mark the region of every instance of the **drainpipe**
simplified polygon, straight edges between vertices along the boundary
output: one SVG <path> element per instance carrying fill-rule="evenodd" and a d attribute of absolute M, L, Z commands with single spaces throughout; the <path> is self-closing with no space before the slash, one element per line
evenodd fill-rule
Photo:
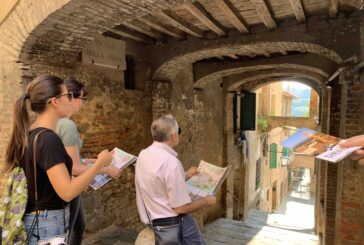
<path fill-rule="evenodd" d="M 342 66 L 339 68 L 329 77 L 328 82 L 331 82 L 333 80 L 340 74 L 345 70 L 349 68 L 346 66 Z"/>
<path fill-rule="evenodd" d="M 354 56 L 344 61 L 344 65 L 338 68 L 329 78 L 327 82 L 331 82 L 333 80 L 344 71 L 350 68 L 351 67 L 357 72 L 364 67 L 364 60 L 360 62 L 358 61 L 356 56 Z M 352 62 L 356 63 L 354 66 L 352 63 Z M 348 63 L 350 62 L 351 64 Z"/>

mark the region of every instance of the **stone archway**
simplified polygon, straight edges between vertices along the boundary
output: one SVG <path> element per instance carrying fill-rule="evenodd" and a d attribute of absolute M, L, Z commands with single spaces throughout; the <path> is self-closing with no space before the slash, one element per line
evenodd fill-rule
<path fill-rule="evenodd" d="M 293 51 L 306 52 L 321 55 L 339 64 L 342 62 L 342 58 L 334 51 L 319 45 L 311 43 L 289 42 L 265 42 L 267 43 L 249 44 L 238 44 L 225 45 L 218 48 L 207 48 L 174 57 L 157 68 L 153 76 L 153 79 L 158 80 L 173 80 L 174 76 L 178 72 L 178 67 L 182 67 L 200 60 L 218 56 L 221 56 L 233 53 L 244 56 L 249 56 L 252 52 L 256 52 L 256 50 L 263 50 L 269 53 L 276 53 Z"/>
<path fill-rule="evenodd" d="M 205 83 L 222 77 L 231 76 L 238 73 L 243 73 L 247 72 L 260 74 L 260 71 L 267 72 L 270 68 L 274 73 L 274 69 L 278 69 L 282 71 L 286 70 L 288 71 L 294 69 L 298 71 L 300 70 L 304 73 L 309 73 L 307 75 L 317 77 L 312 80 L 322 80 L 327 79 L 331 74 L 337 70 L 339 64 L 319 55 L 307 54 L 299 54 L 295 55 L 291 55 L 268 58 L 264 58 L 253 60 L 220 61 L 210 62 L 209 61 L 194 63 L 195 79 L 195 87 L 203 87 Z M 237 75 L 243 78 L 243 74 Z M 247 77 L 251 76 L 247 73 Z"/>

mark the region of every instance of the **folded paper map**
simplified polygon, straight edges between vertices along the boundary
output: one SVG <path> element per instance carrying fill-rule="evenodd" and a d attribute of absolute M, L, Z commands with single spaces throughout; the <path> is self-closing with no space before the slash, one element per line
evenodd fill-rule
<path fill-rule="evenodd" d="M 110 165 L 119 169 L 122 170 L 129 166 L 131 164 L 136 161 L 137 157 L 126 152 L 125 152 L 118 148 L 114 148 L 114 152 L 112 161 Z M 91 183 L 90 186 L 95 190 L 99 189 L 102 186 L 112 179 L 110 175 L 104 174 L 99 174 L 101 175 L 96 175 L 94 179 Z"/>
<path fill-rule="evenodd" d="M 193 176 L 187 181 L 187 185 L 191 198 L 194 200 L 204 197 L 208 195 L 215 195 L 217 190 L 218 190 L 228 175 L 231 168 L 230 166 L 223 168 L 206 162 L 202 160 L 201 161 L 198 168 L 199 173 Z"/>
<path fill-rule="evenodd" d="M 301 128 L 294 134 L 282 142 L 282 145 L 292 149 L 294 154 L 299 154 L 315 156 L 317 158 L 332 162 L 337 162 L 343 159 L 350 154 L 361 147 L 342 148 L 339 144 L 342 140 L 339 138 L 329 135 L 317 132 L 310 129 L 305 128 Z"/>

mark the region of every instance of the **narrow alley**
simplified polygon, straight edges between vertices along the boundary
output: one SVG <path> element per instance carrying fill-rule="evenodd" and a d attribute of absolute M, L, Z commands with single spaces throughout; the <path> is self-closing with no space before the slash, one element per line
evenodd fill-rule
<path fill-rule="evenodd" d="M 198 236 L 203 233 L 207 244 L 293 245 L 298 244 L 345 245 L 364 244 L 364 165 L 364 154 L 357 158 L 339 144 L 342 140 L 362 135 L 363 141 L 349 146 L 364 148 L 364 0 L 1 0 L 0 11 L 0 199 L 0 218 L 2 231 L 7 239 L 15 237 L 7 232 L 4 215 L 10 216 L 10 198 L 14 169 L 26 174 L 27 187 L 22 189 L 28 195 L 17 222 L 33 215 L 39 205 L 34 205 L 37 187 L 45 189 L 43 194 L 50 194 L 49 199 L 38 211 L 65 210 L 70 202 L 70 217 L 61 220 L 69 225 L 70 234 L 77 230 L 79 242 L 86 245 L 154 245 L 154 233 L 146 226 L 154 221 L 168 228 L 170 220 L 175 226 L 186 216 L 198 225 L 191 225 Z M 50 143 L 37 144 L 53 154 L 40 154 L 34 166 L 25 163 L 37 154 L 26 156 L 32 148 L 30 131 L 45 127 L 53 137 Z M 159 142 L 165 154 L 172 154 L 173 162 L 180 171 L 173 171 L 169 161 L 158 161 L 163 167 L 157 168 L 153 161 L 160 159 L 153 154 L 145 159 L 145 167 L 139 168 L 143 152 Z M 318 156 L 328 149 L 333 149 L 339 155 L 346 150 L 347 155 L 334 163 Z M 110 152 L 116 148 L 130 157 L 128 161 L 116 153 L 111 162 L 98 160 L 100 152 Z M 71 142 L 64 142 L 58 122 L 69 122 Z M 302 141 L 289 145 L 283 143 L 297 133 Z M 165 177 L 146 173 L 150 166 L 156 167 L 155 173 L 165 170 Z M 52 161 L 39 158 L 61 153 L 63 158 Z M 201 163 L 207 163 L 203 178 L 190 181 L 201 173 Z M 145 183 L 138 188 L 138 181 L 150 180 L 152 175 L 156 182 Z M 204 201 L 196 200 L 194 191 L 203 193 Z M 171 195 L 167 179 L 176 182 Z M 125 165 L 116 165 L 114 159 L 124 159 Z M 146 211 L 155 209 L 150 218 L 146 219 Z M 34 168 L 43 179 L 33 178 Z M 65 229 L 59 229 L 58 235 L 66 235 Z M 178 229 L 173 238 L 181 240 Z M 182 202 L 170 199 L 184 197 Z M 141 196 L 146 193 L 147 203 Z"/>
<path fill-rule="evenodd" d="M 205 226 L 204 235 L 208 244 L 213 245 L 227 244 L 256 245 L 315 245 L 319 244 L 319 239 L 314 233 L 314 197 L 310 193 L 310 184 L 307 170 L 301 181 L 295 185 L 293 190 L 287 194 L 278 210 L 274 213 L 270 213 L 256 210 L 249 210 L 248 218 L 245 222 L 226 219 L 221 218 Z"/>

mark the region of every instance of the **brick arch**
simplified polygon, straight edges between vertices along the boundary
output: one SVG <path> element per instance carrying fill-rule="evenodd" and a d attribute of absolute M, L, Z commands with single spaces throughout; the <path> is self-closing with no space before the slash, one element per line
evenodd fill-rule
<path fill-rule="evenodd" d="M 259 66 L 255 66 L 247 68 L 238 68 L 227 71 L 221 72 L 224 74 L 219 74 L 219 76 L 211 76 L 211 80 L 204 79 L 202 83 L 196 83 L 195 87 L 203 88 L 208 82 L 212 82 L 217 80 L 221 77 L 227 76 L 224 80 L 227 82 L 227 87 L 229 90 L 233 90 L 237 87 L 248 81 L 255 80 L 277 76 L 279 77 L 286 76 L 303 76 L 313 80 L 318 83 L 322 83 L 327 77 L 324 75 L 315 71 L 312 71 L 310 67 L 300 66 L 288 64 L 278 64 L 280 65 L 270 66 L 263 65 Z"/>
<path fill-rule="evenodd" d="M 276 42 L 263 42 L 239 44 L 229 44 L 218 46 L 220 47 L 203 48 L 183 54 L 179 54 L 165 61 L 157 68 L 153 76 L 153 79 L 158 80 L 172 80 L 181 68 L 194 63 L 195 62 L 210 58 L 222 56 L 230 54 L 234 54 L 242 56 L 248 56 L 254 53 L 258 53 L 263 51 L 262 56 L 265 53 L 279 53 L 283 51 L 286 52 L 298 52 L 314 54 L 324 57 L 340 65 L 343 61 L 340 55 L 333 50 L 324 47 L 324 46 L 313 43 L 295 42 Z"/>
<path fill-rule="evenodd" d="M 323 88 L 322 83 L 321 85 L 312 79 L 308 76 L 303 76 L 302 73 L 286 73 L 282 72 L 284 73 L 278 73 L 265 76 L 255 76 L 248 78 L 243 81 L 241 81 L 241 84 L 235 84 L 235 86 L 230 86 L 228 91 L 235 91 L 241 89 L 249 91 L 254 91 L 265 85 L 276 82 L 276 81 L 283 80 L 291 79 L 304 84 L 310 87 L 315 90 L 320 95 Z"/>
<path fill-rule="evenodd" d="M 56 1 L 38 0 L 34 1 L 28 0 L 23 0 L 18 2 L 18 3 L 12 11 L 4 21 L 0 27 L 2 37 L 0 41 L 1 48 L 4 50 L 6 58 L 14 61 L 18 59 L 22 49 L 27 40 L 36 39 L 35 33 L 33 33 L 35 29 L 41 26 L 43 21 L 46 20 L 49 15 L 63 8 L 67 4 L 72 0 L 62 0 Z"/>
<path fill-rule="evenodd" d="M 311 54 L 303 54 L 299 55 L 293 55 L 262 59 L 258 60 L 242 61 L 212 62 L 197 63 L 194 65 L 195 81 L 195 87 L 204 87 L 206 83 L 217 80 L 222 77 L 229 76 L 246 72 L 254 72 L 258 73 L 262 70 L 273 69 L 289 69 L 302 70 L 302 73 L 307 73 L 311 74 L 316 73 L 320 78 L 314 80 L 320 80 L 320 82 L 328 78 L 331 74 L 337 70 L 338 64 L 324 57 Z"/>
<path fill-rule="evenodd" d="M 250 90 L 254 90 L 269 83 L 274 80 L 292 79 L 297 79 L 298 81 L 307 85 L 314 89 L 317 93 L 323 84 L 325 77 L 311 71 L 299 69 L 279 68 L 263 70 L 256 72 L 249 72 L 241 73 L 229 76 L 224 78 L 224 82 L 228 91 L 233 91 L 238 89 L 239 87 L 244 86 L 244 88 Z"/>
<path fill-rule="evenodd" d="M 144 1 L 140 0 L 131 1 L 129 0 L 111 0 L 112 3 L 105 3 L 101 1 L 75 0 L 59 0 L 55 1 L 39 0 L 21 0 L 19 3 L 0 27 L 3 42 L 2 47 L 12 56 L 12 60 L 22 63 L 45 63 L 50 66 L 55 59 L 52 57 L 57 56 L 58 64 L 52 65 L 72 66 L 79 61 L 79 54 L 85 44 L 94 39 L 94 37 L 103 33 L 116 25 L 132 19 L 146 15 L 149 9 L 155 9 L 156 4 L 160 10 L 166 9 L 178 3 L 178 0 L 167 1 L 159 0 Z"/>
<path fill-rule="evenodd" d="M 254 91 L 268 84 L 283 80 L 293 80 L 297 82 L 301 83 L 310 87 L 316 91 L 316 93 L 320 95 L 325 84 L 321 84 L 306 75 L 304 78 L 299 72 L 296 76 L 292 76 L 295 74 L 289 74 L 281 73 L 280 76 L 274 76 L 267 78 L 264 79 L 257 82 L 257 81 L 248 82 L 243 85 L 245 89 L 252 90 Z"/>

